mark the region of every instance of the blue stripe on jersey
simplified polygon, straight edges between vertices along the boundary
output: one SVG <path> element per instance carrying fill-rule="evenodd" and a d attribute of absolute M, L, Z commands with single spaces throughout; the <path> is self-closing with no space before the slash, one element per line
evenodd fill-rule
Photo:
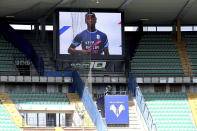
<path fill-rule="evenodd" d="M 81 45 L 79 44 L 81 43 L 73 42 L 71 43 L 75 46 Z"/>
<path fill-rule="evenodd" d="M 105 48 L 109 46 L 109 43 L 107 42 L 104 47 Z"/>

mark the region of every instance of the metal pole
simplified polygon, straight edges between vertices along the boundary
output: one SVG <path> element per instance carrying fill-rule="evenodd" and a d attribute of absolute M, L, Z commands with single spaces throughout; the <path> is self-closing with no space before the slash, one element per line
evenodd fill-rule
<path fill-rule="evenodd" d="M 82 126 L 83 131 L 84 131 L 84 110 L 82 110 L 82 125 L 83 127 Z"/>

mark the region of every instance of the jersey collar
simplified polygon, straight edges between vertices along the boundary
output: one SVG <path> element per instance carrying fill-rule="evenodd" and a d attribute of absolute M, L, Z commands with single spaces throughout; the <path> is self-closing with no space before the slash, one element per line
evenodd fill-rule
<path fill-rule="evenodd" d="M 97 32 L 97 28 L 94 32 L 91 32 L 87 29 L 86 31 L 89 33 L 96 33 Z"/>

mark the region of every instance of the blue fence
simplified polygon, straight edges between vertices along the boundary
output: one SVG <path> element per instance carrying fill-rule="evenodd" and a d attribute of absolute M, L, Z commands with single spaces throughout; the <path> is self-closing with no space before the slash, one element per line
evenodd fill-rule
<path fill-rule="evenodd" d="M 78 94 L 80 98 L 84 104 L 90 116 L 91 117 L 93 122 L 96 126 L 98 131 L 107 131 L 107 127 L 106 125 L 102 119 L 102 118 L 95 105 L 91 97 L 88 92 L 88 91 L 85 87 L 85 85 L 81 79 L 79 75 L 75 70 L 73 73 L 73 83 L 72 87 L 76 89 L 75 90 Z"/>
<path fill-rule="evenodd" d="M 132 74 L 130 74 L 129 77 L 128 88 L 129 92 L 133 94 L 136 98 L 136 101 L 143 117 L 149 130 L 150 131 L 156 131 L 157 129 L 157 128 L 154 122 L 153 121 L 152 115 L 151 114 L 146 104 L 143 96 L 139 87 L 138 88 L 134 78 Z"/>

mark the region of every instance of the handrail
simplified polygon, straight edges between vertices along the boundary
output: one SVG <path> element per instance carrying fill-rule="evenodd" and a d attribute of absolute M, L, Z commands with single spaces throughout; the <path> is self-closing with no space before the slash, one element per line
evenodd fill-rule
<path fill-rule="evenodd" d="M 107 127 L 102 118 L 96 107 L 94 102 L 89 94 L 88 90 L 86 88 L 84 83 L 81 79 L 78 73 L 78 72 L 74 71 L 76 72 L 73 72 L 73 83 L 72 85 L 74 89 L 75 89 L 84 105 L 89 114 L 92 119 L 93 122 L 96 126 L 98 131 L 107 131 Z"/>
<path fill-rule="evenodd" d="M 130 74 L 129 77 L 128 88 L 128 92 L 135 97 L 136 97 L 136 101 L 143 117 L 147 126 L 149 131 L 157 131 L 157 129 L 156 125 L 153 120 L 152 116 L 145 102 L 145 100 L 143 96 L 139 87 L 137 87 L 137 84 L 132 74 Z"/>
<path fill-rule="evenodd" d="M 146 103 L 145 104 L 145 100 L 143 96 L 139 87 L 136 87 L 136 100 L 138 105 L 143 117 L 144 117 L 144 119 L 149 130 L 150 131 L 157 131 L 157 127 L 153 120 L 152 116 Z"/>

